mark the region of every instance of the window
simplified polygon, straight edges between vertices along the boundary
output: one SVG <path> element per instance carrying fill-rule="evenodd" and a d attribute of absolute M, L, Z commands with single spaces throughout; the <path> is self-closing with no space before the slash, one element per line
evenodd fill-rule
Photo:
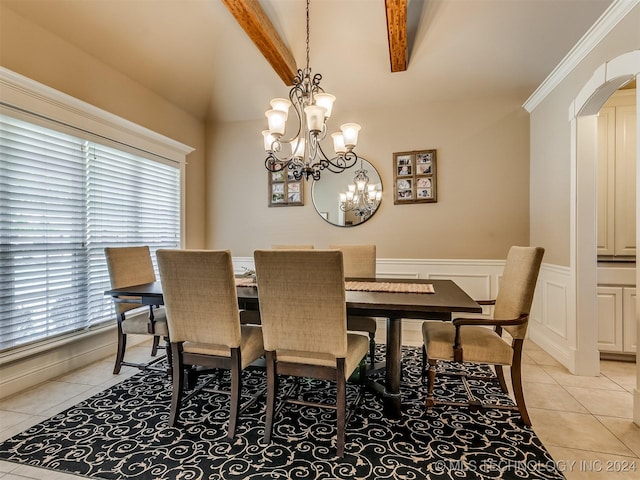
<path fill-rule="evenodd" d="M 149 245 L 153 254 L 158 248 L 180 248 L 180 165 L 158 161 L 133 153 L 131 148 L 114 149 L 113 142 L 107 145 L 67 133 L 68 129 L 54 129 L 0 113 L 0 351 L 63 334 L 85 330 L 114 319 L 112 300 L 103 293 L 110 286 L 103 248 L 109 246 Z"/>

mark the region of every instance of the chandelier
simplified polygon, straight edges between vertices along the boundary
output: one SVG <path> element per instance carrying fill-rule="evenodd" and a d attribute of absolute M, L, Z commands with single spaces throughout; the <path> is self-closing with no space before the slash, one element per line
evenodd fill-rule
<path fill-rule="evenodd" d="M 345 212 L 352 210 L 357 217 L 367 218 L 373 214 L 378 207 L 382 196 L 382 192 L 376 184 L 369 184 L 369 178 L 367 175 L 367 170 L 364 170 L 361 162 L 360 169 L 356 171 L 356 175 L 354 178 L 354 183 L 349 185 L 347 191 L 339 194 L 340 204 L 340 209 Z"/>
<path fill-rule="evenodd" d="M 341 131 L 331 135 L 336 156 L 331 159 L 326 155 L 320 143 L 327 135 L 326 121 L 330 118 L 335 97 L 325 92 L 320 85 L 322 76 L 317 73 L 313 76 L 309 64 L 309 0 L 306 3 L 306 69 L 298 69 L 293 86 L 289 93 L 289 100 L 282 98 L 276 98 L 270 101 L 271 109 L 265 112 L 268 122 L 268 130 L 263 130 L 264 146 L 267 156 L 265 163 L 266 169 L 271 172 L 278 172 L 288 168 L 296 180 L 312 178 L 319 181 L 321 171 L 326 169 L 334 173 L 339 173 L 353 166 L 357 160 L 357 156 L 353 151 L 357 143 L 360 125 L 353 123 L 346 123 L 341 126 Z M 295 127 L 296 132 L 291 138 L 283 138 L 290 108 L 292 105 L 297 119 Z"/>

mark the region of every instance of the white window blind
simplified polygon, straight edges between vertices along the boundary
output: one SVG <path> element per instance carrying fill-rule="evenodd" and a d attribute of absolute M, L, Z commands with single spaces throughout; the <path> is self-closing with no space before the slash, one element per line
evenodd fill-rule
<path fill-rule="evenodd" d="M 67 333 L 85 330 L 114 318 L 112 302 L 103 292 L 110 287 L 103 248 L 108 246 L 148 245 L 154 254 L 158 248 L 178 248 L 180 244 L 180 174 L 179 168 L 0 114 L 0 351 Z"/>

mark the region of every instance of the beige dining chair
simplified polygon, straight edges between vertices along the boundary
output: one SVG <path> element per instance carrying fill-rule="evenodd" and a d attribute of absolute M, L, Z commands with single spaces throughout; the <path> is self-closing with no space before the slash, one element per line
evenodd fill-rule
<path fill-rule="evenodd" d="M 528 319 L 544 249 L 540 247 L 526 247 L 512 246 L 509 251 L 495 301 L 477 302 L 486 305 L 494 305 L 493 319 L 483 318 L 456 318 L 450 323 L 446 322 L 428 321 L 423 323 L 422 330 L 424 343 L 422 374 L 424 379 L 426 365 L 428 361 L 427 379 L 428 391 L 425 403 L 428 411 L 435 405 L 434 392 L 437 360 L 493 365 L 502 391 L 508 393 L 502 366 L 510 366 L 513 394 L 517 405 L 511 409 L 518 410 L 524 423 L 531 426 L 531 422 L 526 408 L 521 379 L 522 351 L 528 325 Z M 483 404 L 473 397 L 465 375 L 461 375 L 467 392 L 470 397 L 467 404 L 473 408 L 509 408 L 503 405 Z M 437 401 L 441 404 L 466 405 L 461 403 Z M 510 341 L 502 336 L 504 330 L 510 335 Z"/>
<path fill-rule="evenodd" d="M 353 372 L 358 368 L 362 394 L 366 372 L 366 362 L 362 361 L 368 351 L 368 342 L 366 336 L 347 332 L 343 261 L 342 252 L 334 250 L 256 250 L 254 254 L 266 357 L 267 387 L 266 422 L 264 436 L 265 442 L 270 442 L 273 429 L 279 376 L 307 377 L 336 382 L 336 403 L 316 403 L 306 402 L 302 404 L 335 409 L 337 418 L 336 449 L 339 458 L 344 455 L 347 418 L 346 391 L 347 381 Z M 286 396 L 279 401 L 300 403 L 299 399 Z M 356 407 L 352 403 L 350 412 Z M 361 395 L 353 403 L 359 402 Z"/>
<path fill-rule="evenodd" d="M 261 322 L 259 311 L 255 310 L 245 309 L 240 312 L 241 323 L 246 324 L 260 324 Z M 273 249 L 280 250 L 284 249 L 297 250 L 310 250 L 314 249 L 314 245 L 306 244 L 295 244 L 291 245 L 285 244 L 272 244 L 271 247 Z"/>
<path fill-rule="evenodd" d="M 330 245 L 329 249 L 337 249 L 343 252 L 344 272 L 346 278 L 360 278 L 364 279 L 368 278 L 375 279 L 376 275 L 376 245 Z M 350 331 L 359 331 L 367 333 L 369 337 L 369 354 L 371 367 L 373 368 L 375 364 L 375 348 L 376 350 L 375 336 L 377 328 L 377 323 L 375 317 L 348 315 L 347 320 L 347 329 Z"/>
<path fill-rule="evenodd" d="M 148 369 L 163 359 L 163 357 L 144 363 L 137 363 L 124 361 L 128 334 L 149 335 L 153 337 L 152 356 L 156 357 L 158 348 L 164 348 L 160 343 L 160 339 L 164 338 L 168 344 L 168 331 L 164 308 L 149 306 L 148 315 L 134 314 L 131 310 L 143 307 L 139 297 L 114 297 L 114 301 L 117 320 L 118 345 L 113 373 L 118 375 L 123 365 L 132 366 L 143 370 Z M 118 288 L 154 282 L 156 281 L 156 277 L 149 248 L 148 246 L 134 246 L 132 247 L 106 247 L 104 251 L 110 279 L 111 288 Z M 166 352 L 169 358 L 171 353 L 168 348 Z M 133 314 L 127 317 L 127 312 Z"/>
<path fill-rule="evenodd" d="M 261 327 L 253 325 L 241 325 L 239 315 L 238 300 L 231 254 L 229 251 L 182 250 L 158 250 L 157 255 L 172 352 L 172 377 L 173 384 L 169 426 L 174 426 L 178 420 L 185 388 L 185 371 L 199 366 L 230 371 L 231 379 L 230 391 L 220 391 L 230 395 L 228 438 L 234 437 L 241 405 L 242 371 L 264 354 Z M 189 398 L 199 391 L 195 390 L 190 394 Z"/>

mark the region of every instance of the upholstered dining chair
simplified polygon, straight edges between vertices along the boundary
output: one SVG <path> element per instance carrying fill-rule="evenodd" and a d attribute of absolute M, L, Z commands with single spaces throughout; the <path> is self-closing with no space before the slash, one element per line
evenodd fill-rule
<path fill-rule="evenodd" d="M 261 322 L 259 311 L 255 310 L 241 310 L 240 315 L 241 323 L 246 324 L 260 324 Z M 280 250 L 284 249 L 297 250 L 310 250 L 314 249 L 314 245 L 310 244 L 272 244 L 271 247 L 273 249 Z"/>
<path fill-rule="evenodd" d="M 528 319 L 540 266 L 545 250 L 540 247 L 528 247 L 512 246 L 509 251 L 495 301 L 477 302 L 486 305 L 494 305 L 493 318 L 456 318 L 451 323 L 431 321 L 424 322 L 422 327 L 423 339 L 423 380 L 427 361 L 428 363 L 427 380 L 428 391 L 425 403 L 428 411 L 435 405 L 434 392 L 437 360 L 461 362 L 468 362 L 493 365 L 502 390 L 508 393 L 502 366 L 510 366 L 513 394 L 517 405 L 511 408 L 519 411 L 523 422 L 527 425 L 531 425 L 524 398 L 521 379 L 522 351 L 528 324 Z M 469 405 L 473 408 L 509 408 L 490 404 L 483 404 L 473 397 L 464 376 L 462 377 L 469 397 Z M 502 336 L 503 330 L 511 337 L 510 342 Z M 459 403 L 440 401 L 436 403 L 460 405 Z"/>
<path fill-rule="evenodd" d="M 330 245 L 329 249 L 337 249 L 343 251 L 343 260 L 345 277 L 350 278 L 376 278 L 376 245 Z M 367 333 L 369 337 L 369 355 L 372 369 L 375 364 L 375 336 L 377 328 L 377 323 L 375 317 L 370 317 L 349 315 L 347 318 L 347 329 L 350 331 L 359 331 Z"/>
<path fill-rule="evenodd" d="M 185 371 L 198 366 L 230 371 L 231 379 L 230 391 L 219 391 L 230 395 L 230 406 L 228 438 L 234 437 L 241 404 L 242 370 L 264 354 L 261 327 L 253 325 L 241 325 L 232 259 L 230 251 L 178 250 L 158 250 L 157 257 L 162 285 L 172 353 L 173 384 L 169 426 L 174 426 L 178 420 L 185 389 Z M 200 391 L 196 388 L 190 393 L 189 398 Z"/>
<path fill-rule="evenodd" d="M 168 341 L 168 331 L 164 309 L 150 306 L 148 316 L 138 315 L 127 316 L 127 312 L 142 306 L 139 298 L 131 297 L 114 298 L 117 321 L 118 343 L 116 358 L 113 373 L 118 375 L 123 365 L 136 367 L 143 370 L 149 368 L 164 358 L 160 357 L 147 363 L 136 363 L 124 361 L 125 352 L 127 343 L 127 335 L 132 334 L 153 336 L 152 356 L 156 357 L 161 337 Z M 134 246 L 130 247 L 108 247 L 104 249 L 105 256 L 110 278 L 111 288 L 118 288 L 154 282 L 156 281 L 156 277 L 149 248 L 148 246 Z M 170 356 L 168 349 L 166 354 Z"/>
<path fill-rule="evenodd" d="M 346 391 L 347 380 L 355 370 L 359 368 L 359 380 L 363 388 L 366 375 L 366 362 L 362 361 L 368 350 L 367 337 L 356 333 L 347 333 L 346 306 L 342 252 L 335 250 L 258 250 L 254 253 L 265 349 L 267 376 L 267 400 L 264 439 L 268 443 L 272 436 L 279 377 L 283 375 L 313 378 L 336 382 L 336 404 L 304 402 L 303 404 L 335 409 L 337 418 L 336 450 L 339 457 L 344 455 L 347 418 Z M 280 401 L 301 403 L 299 399 L 286 396 Z M 358 396 L 349 408 L 352 413 L 362 395 Z"/>

